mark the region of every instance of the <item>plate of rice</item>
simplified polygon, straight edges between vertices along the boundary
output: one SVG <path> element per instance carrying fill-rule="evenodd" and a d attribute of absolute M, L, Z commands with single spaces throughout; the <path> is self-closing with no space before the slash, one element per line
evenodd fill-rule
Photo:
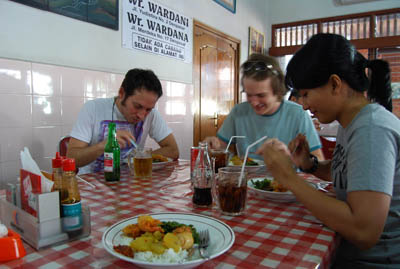
<path fill-rule="evenodd" d="M 152 169 L 153 171 L 162 169 L 163 168 L 170 163 L 174 161 L 172 160 L 174 159 L 157 154 L 152 154 Z M 122 161 L 125 163 L 129 166 L 132 171 L 133 168 L 133 155 L 130 155 Z"/>
<path fill-rule="evenodd" d="M 165 166 L 173 161 L 173 159 L 171 158 L 166 157 L 159 154 L 152 154 L 152 170 L 158 170 L 164 168 Z"/>
<path fill-rule="evenodd" d="M 265 164 L 263 160 L 260 160 L 248 157 L 246 162 L 245 169 L 246 171 L 251 172 L 257 172 L 257 171 L 265 168 Z M 241 159 L 236 155 L 229 159 L 228 166 L 233 166 L 242 167 L 243 161 L 242 159 Z"/>
<path fill-rule="evenodd" d="M 208 260 L 201 258 L 196 244 L 190 249 L 179 249 L 179 251 L 169 248 L 161 254 L 156 254 L 150 251 L 139 251 L 135 250 L 133 257 L 129 257 L 120 253 L 115 250 L 115 246 L 123 246 L 128 249 L 133 246 L 131 237 L 126 236 L 123 231 L 127 226 L 138 223 L 139 218 L 144 215 L 138 215 L 118 222 L 108 228 L 104 233 L 102 239 L 103 247 L 112 255 L 121 259 L 132 263 L 141 268 L 176 268 L 180 269 L 189 268 L 195 268 Z M 195 230 L 200 231 L 207 229 L 210 234 L 210 243 L 208 249 L 211 259 L 218 257 L 230 249 L 235 240 L 235 236 L 233 230 L 225 223 L 217 219 L 203 215 L 188 213 L 164 212 L 166 213 L 154 213 L 146 215 L 162 223 L 171 222 L 192 226 Z"/>
<path fill-rule="evenodd" d="M 292 192 L 286 189 L 280 184 L 271 177 L 264 177 L 254 178 L 248 180 L 248 189 L 251 194 L 257 197 L 268 200 L 276 202 L 295 202 L 296 198 Z M 309 185 L 315 188 L 315 186 L 313 183 L 306 181 Z"/>
<path fill-rule="evenodd" d="M 249 192 L 257 197 L 276 202 L 292 202 L 296 201 L 296 199 L 292 192 L 287 190 L 283 188 L 271 177 L 262 177 L 258 178 L 253 178 L 248 181 L 248 186 Z"/>

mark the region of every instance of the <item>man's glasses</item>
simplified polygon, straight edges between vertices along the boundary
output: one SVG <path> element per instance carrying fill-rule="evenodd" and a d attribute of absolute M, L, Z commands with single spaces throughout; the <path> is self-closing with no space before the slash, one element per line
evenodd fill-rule
<path fill-rule="evenodd" d="M 248 61 L 250 62 L 246 62 L 243 66 L 243 71 L 246 72 L 247 72 L 252 70 L 257 72 L 270 71 L 275 75 L 278 75 L 278 71 L 274 69 L 272 65 L 261 61 Z"/>

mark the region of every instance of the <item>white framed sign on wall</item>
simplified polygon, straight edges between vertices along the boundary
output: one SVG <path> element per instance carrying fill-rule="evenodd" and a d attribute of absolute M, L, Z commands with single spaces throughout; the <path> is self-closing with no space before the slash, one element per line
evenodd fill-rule
<path fill-rule="evenodd" d="M 188 63 L 192 63 L 193 37 L 193 19 L 188 17 L 177 11 L 164 6 L 152 0 L 123 0 L 122 39 L 122 48 L 135 49 L 177 59 Z"/>

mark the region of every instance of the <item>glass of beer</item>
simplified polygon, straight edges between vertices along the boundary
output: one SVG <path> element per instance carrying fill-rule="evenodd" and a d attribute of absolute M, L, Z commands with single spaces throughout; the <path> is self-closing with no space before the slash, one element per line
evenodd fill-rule
<path fill-rule="evenodd" d="M 247 197 L 247 172 L 243 170 L 243 176 L 240 181 L 241 167 L 224 167 L 219 169 L 218 174 L 216 177 L 215 191 L 214 194 L 216 195 L 215 199 L 220 212 L 223 214 L 234 216 L 240 215 L 244 213 L 246 207 Z"/>
<path fill-rule="evenodd" d="M 134 178 L 139 178 L 150 179 L 152 176 L 152 152 L 151 148 L 145 147 L 139 147 L 133 150 L 133 170 Z"/>

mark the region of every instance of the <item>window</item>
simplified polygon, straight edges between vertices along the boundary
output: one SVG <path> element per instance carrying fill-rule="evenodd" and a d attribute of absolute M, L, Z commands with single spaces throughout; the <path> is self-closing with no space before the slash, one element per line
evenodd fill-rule
<path fill-rule="evenodd" d="M 400 46 L 400 8 L 348 15 L 337 17 L 333 17 L 304 21 L 272 25 L 272 46 L 269 51 L 270 55 L 277 56 L 292 54 L 302 46 L 313 35 L 317 33 L 333 33 L 342 35 L 353 42 L 357 49 L 366 49 L 382 47 Z"/>

